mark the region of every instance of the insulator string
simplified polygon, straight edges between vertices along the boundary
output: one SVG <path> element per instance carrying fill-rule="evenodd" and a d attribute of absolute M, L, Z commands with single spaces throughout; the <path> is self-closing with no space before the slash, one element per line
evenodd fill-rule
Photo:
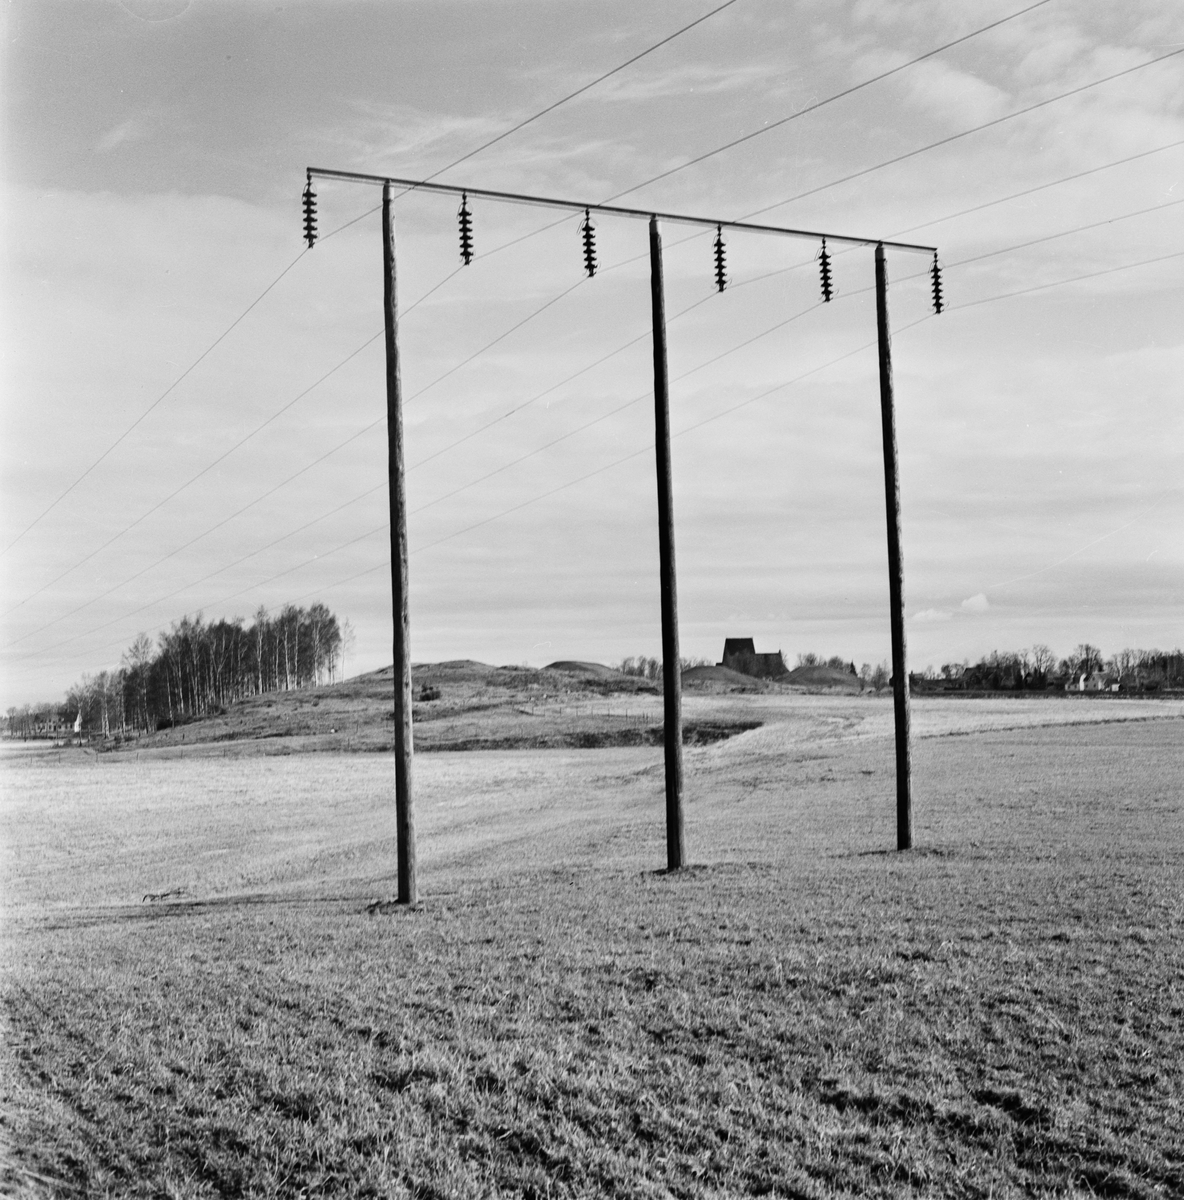
<path fill-rule="evenodd" d="M 468 206 L 467 193 L 462 193 L 462 201 L 458 214 L 460 241 L 460 255 L 465 266 L 470 265 L 474 256 L 473 248 L 472 217 Z"/>
<path fill-rule="evenodd" d="M 310 250 L 317 239 L 316 196 L 309 173 L 302 199 L 303 209 L 303 235 Z"/>
<path fill-rule="evenodd" d="M 595 275 L 597 268 L 597 259 L 595 241 L 595 230 L 590 217 L 590 210 L 585 209 L 585 217 L 580 227 L 582 235 L 584 263 L 586 272 L 589 278 Z"/>

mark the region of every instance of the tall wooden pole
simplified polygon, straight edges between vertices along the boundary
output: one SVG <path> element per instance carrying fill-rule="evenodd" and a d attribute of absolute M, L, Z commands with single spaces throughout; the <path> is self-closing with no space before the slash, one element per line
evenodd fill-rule
<path fill-rule="evenodd" d="M 678 629 L 670 443 L 668 379 L 663 276 L 660 232 L 656 216 L 651 218 L 649 226 L 653 328 L 655 415 L 655 438 L 658 511 L 664 700 L 664 738 L 667 858 L 669 871 L 681 868 L 686 860 L 682 798 L 683 769 L 682 764 L 681 672 Z"/>
<path fill-rule="evenodd" d="M 389 489 L 392 595 L 393 599 L 393 673 L 398 902 L 413 905 L 417 900 L 415 835 L 412 796 L 412 713 L 408 587 L 408 556 L 401 373 L 399 360 L 394 222 L 392 208 L 392 184 L 385 183 L 382 204 Z"/>
<path fill-rule="evenodd" d="M 911 849 L 913 843 L 910 746 L 910 705 L 904 618 L 904 583 L 900 533 L 900 496 L 887 296 L 887 275 L 883 242 L 875 248 L 875 266 L 880 387 L 885 481 L 896 753 L 897 803 L 897 850 Z"/>

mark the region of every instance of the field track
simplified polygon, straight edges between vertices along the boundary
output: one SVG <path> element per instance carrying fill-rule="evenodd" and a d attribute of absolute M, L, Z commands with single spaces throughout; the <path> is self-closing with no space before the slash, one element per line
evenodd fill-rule
<path fill-rule="evenodd" d="M 760 709 L 761 728 L 687 754 L 689 871 L 664 876 L 660 751 L 650 748 L 439 753 L 416 759 L 422 910 L 394 909 L 394 820 L 388 755 L 250 753 L 245 746 L 121 755 L 8 753 L 3 761 L 4 1042 L 0 1188 L 28 1195 L 621 1195 L 1184 1195 L 1184 705 L 920 701 L 916 705 L 916 852 L 895 854 L 890 703 L 858 697 L 704 698 L 740 718 Z"/>

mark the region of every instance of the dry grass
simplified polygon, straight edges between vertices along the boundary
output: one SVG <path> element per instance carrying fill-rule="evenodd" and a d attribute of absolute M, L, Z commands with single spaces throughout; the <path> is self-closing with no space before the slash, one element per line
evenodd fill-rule
<path fill-rule="evenodd" d="M 917 742 L 918 853 L 892 854 L 891 745 L 849 702 L 816 708 L 688 756 L 691 870 L 663 876 L 659 755 L 653 749 L 425 756 L 416 764 L 425 906 L 411 913 L 387 905 L 393 857 L 387 759 L 363 756 L 167 761 L 37 759 L 5 769 L 7 1062 L 3 1126 L 21 1170 L 61 1181 L 46 1186 L 10 1167 L 7 1182 L 62 1195 L 291 1196 L 1184 1195 L 1184 827 L 1180 817 L 1184 748 L 1179 717 L 1126 723 L 997 729 Z M 938 734 L 1019 720 L 1024 714 L 962 704 L 917 715 Z M 141 894 L 185 885 L 181 900 L 141 903 Z"/>

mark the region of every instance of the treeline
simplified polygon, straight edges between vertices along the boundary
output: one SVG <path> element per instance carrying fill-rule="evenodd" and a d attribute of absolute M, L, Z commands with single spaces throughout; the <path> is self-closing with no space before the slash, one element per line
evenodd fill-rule
<path fill-rule="evenodd" d="M 913 690 L 976 691 L 1049 691 L 1078 690 L 1152 694 L 1167 689 L 1184 688 L 1184 652 L 1126 648 L 1109 656 L 1090 643 L 1081 643 L 1062 658 L 1044 643 L 1015 651 L 992 651 L 976 662 L 952 662 L 909 674 Z M 855 665 L 842 657 L 805 653 L 797 655 L 796 667 L 824 666 L 856 674 L 863 688 L 880 692 L 891 684 L 890 663 Z M 662 676 L 661 659 L 643 656 L 626 658 L 617 666 L 623 673 L 660 681 Z M 681 659 L 683 668 L 710 664 L 708 659 Z"/>
<path fill-rule="evenodd" d="M 661 658 L 642 656 L 624 658 L 616 667 L 623 674 L 660 682 L 663 678 L 663 666 Z M 713 665 L 708 659 L 680 657 L 680 666 L 684 671 L 693 667 Z"/>
<path fill-rule="evenodd" d="M 915 678 L 944 686 L 948 690 L 1062 690 L 1068 688 L 1130 692 L 1155 692 L 1163 689 L 1184 687 L 1184 652 L 1126 648 L 1108 657 L 1090 643 L 1081 643 L 1062 658 L 1046 645 L 1040 644 L 1016 651 L 993 651 L 975 663 L 959 662 L 943 664 L 939 673 L 932 668 Z"/>
<path fill-rule="evenodd" d="M 82 730 L 110 735 L 127 730 L 157 730 L 220 710 L 237 700 L 250 695 L 310 687 L 338 679 L 344 667 L 345 638 L 336 616 L 319 602 L 306 609 L 288 604 L 273 616 L 261 607 L 249 627 L 242 618 L 204 622 L 201 615 L 183 618 L 154 641 L 141 632 L 122 657 L 121 667 L 84 677 L 67 692 L 64 705 L 30 705 L 7 711 L 10 736 L 38 736 L 71 731 L 80 717 Z"/>

